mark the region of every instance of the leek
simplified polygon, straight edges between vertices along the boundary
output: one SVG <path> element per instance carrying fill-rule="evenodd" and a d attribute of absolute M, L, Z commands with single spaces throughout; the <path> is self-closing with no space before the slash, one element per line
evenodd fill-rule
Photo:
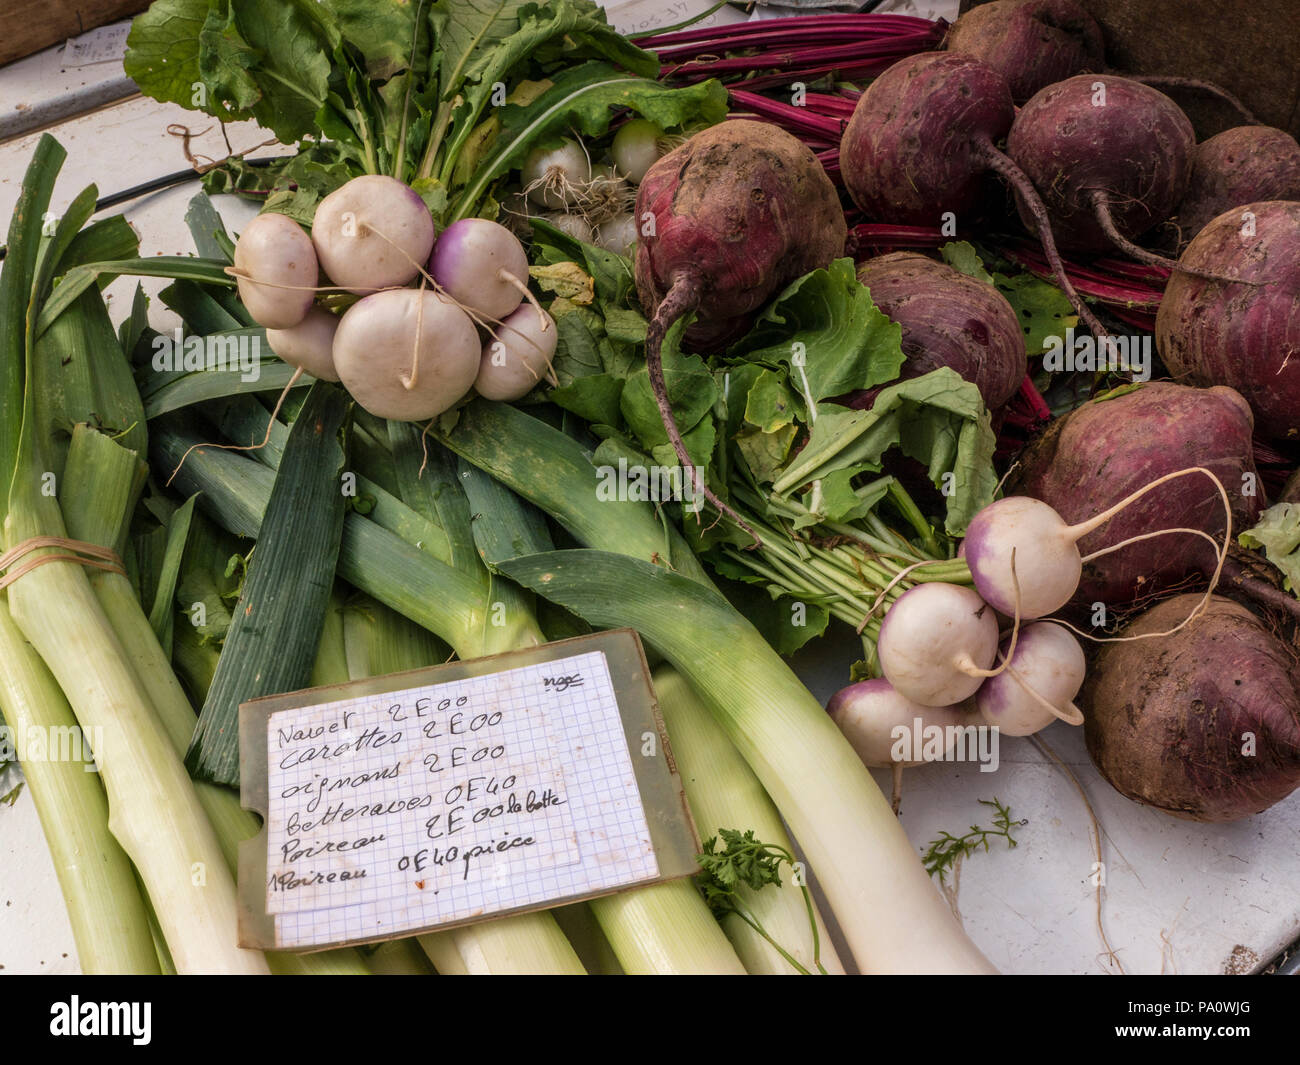
<path fill-rule="evenodd" d="M 448 553 L 445 562 L 414 548 L 357 514 L 348 515 L 340 558 L 340 576 L 447 640 L 463 660 L 545 642 L 528 602 L 519 589 L 483 568 L 476 542 L 485 542 L 494 528 L 509 530 L 499 542 L 515 543 L 529 530 L 538 531 L 538 523 L 510 492 L 467 467 L 459 472 L 440 448 L 430 448 L 427 469 L 417 427 L 390 425 L 399 482 L 427 520 L 441 528 Z M 740 970 L 740 963 L 697 893 L 674 888 L 671 892 L 651 890 L 657 897 L 638 912 L 635 906 L 607 907 L 606 934 L 612 943 L 634 952 L 625 967 L 634 968 L 653 958 L 673 971 L 719 972 Z M 544 971 L 542 960 L 581 966 L 549 913 L 514 916 L 437 935 L 450 938 L 469 971 Z M 200 448 L 191 454 L 177 478 L 186 492 L 201 492 L 201 503 L 233 532 L 256 536 L 271 474 L 253 461 L 225 452 Z M 160 462 L 174 464 L 195 439 L 175 422 L 163 420 L 153 434 Z M 673 924 L 704 930 L 688 942 L 676 935 Z M 480 494 L 471 508 L 462 488 L 468 480 Z M 382 561 L 401 552 L 401 574 Z M 663 918 L 674 906 L 679 914 L 673 922 Z M 610 928 L 622 919 L 628 922 L 622 932 Z M 274 452 L 258 456 L 264 462 L 274 461 Z M 439 948 L 428 944 L 436 966 Z M 657 926 L 660 932 L 658 945 L 649 931 Z"/>
<path fill-rule="evenodd" d="M 187 754 L 187 764 L 196 777 L 235 787 L 239 782 L 238 704 L 263 695 L 300 689 L 307 684 L 320 638 L 325 608 L 333 582 L 320 576 L 336 569 L 346 501 L 341 482 L 347 459 L 339 437 L 345 428 L 351 403 L 344 390 L 319 381 L 311 390 L 288 441 L 263 522 L 262 534 L 217 668 Z"/>
<path fill-rule="evenodd" d="M 85 542 L 116 549 L 122 542 L 144 470 L 136 456 L 101 434 L 81 424 L 74 429 L 64 476 L 64 509 L 70 535 Z M 93 571 L 89 580 L 124 649 L 174 750 L 182 757 L 188 746 L 197 719 L 126 576 L 115 572 Z M 192 785 L 220 844 L 225 863 L 233 876 L 237 872 L 239 843 L 259 833 L 260 820 L 242 807 L 236 793 L 219 785 L 196 781 Z M 267 960 L 273 972 L 284 974 L 345 975 L 369 972 L 356 951 L 341 950 L 307 955 L 267 954 Z"/>
<path fill-rule="evenodd" d="M 683 540 L 660 523 L 652 506 L 627 502 L 598 502 L 596 468 L 576 441 L 516 408 L 479 400 L 460 411 L 454 430 L 443 436 L 448 446 L 554 517 L 591 550 L 552 553 L 498 564 L 503 573 L 600 626 L 633 626 L 686 677 L 763 784 L 807 854 L 861 969 L 880 972 L 989 972 L 991 966 L 958 925 L 950 909 L 932 885 L 885 798 L 855 753 L 802 683 L 751 624 L 713 589 Z"/>
<path fill-rule="evenodd" d="M 179 972 L 268 972 L 263 955 L 237 948 L 237 892 L 212 828 L 81 566 L 66 561 L 33 568 L 9 587 L 10 615 L 57 680 L 83 730 L 100 739 L 95 754 L 108 800 L 110 829 L 138 871 Z M 9 549 L 41 536 L 67 536 L 58 502 L 48 493 L 51 478 L 36 420 L 33 377 L 35 326 L 61 250 L 67 248 L 67 217 L 47 244 L 40 245 L 41 222 L 50 203 L 53 180 L 66 153 L 47 135 L 39 144 L 11 223 L 6 265 L 0 283 L 0 473 L 8 485 L 4 538 Z"/>
<path fill-rule="evenodd" d="M 100 780 L 86 762 L 57 757 L 48 749 L 55 736 L 83 741 L 76 720 L 59 686 L 11 620 L 6 599 L 0 594 L 0 705 L 14 737 L 27 786 L 40 818 L 66 904 L 82 971 L 91 974 L 152 974 L 160 970 L 151 932 L 149 916 L 127 856 L 108 830 L 109 809 Z M 35 734 L 45 737 L 47 752 L 40 757 L 25 760 L 23 738 Z"/>
<path fill-rule="evenodd" d="M 691 879 L 679 879 L 593 899 L 589 904 L 625 972 L 630 975 L 674 974 L 746 975 L 746 969 L 732 948 L 718 923 L 705 905 Z"/>
<path fill-rule="evenodd" d="M 697 694 L 676 670 L 663 666 L 654 673 L 657 697 L 694 819 L 702 838 L 714 837 L 725 827 L 753 831 L 758 839 L 792 850 L 793 846 L 776 809 L 764 788 Z M 808 971 L 815 971 L 813 944 L 806 903 L 801 888 L 788 879 L 780 886 L 754 891 L 742 885 L 739 890 L 747 909 L 767 932 Z M 796 969 L 744 921 L 734 914 L 724 918 L 723 927 L 749 973 L 791 975 Z M 820 964 L 830 974 L 844 973 L 821 916 L 814 911 L 820 945 Z"/>

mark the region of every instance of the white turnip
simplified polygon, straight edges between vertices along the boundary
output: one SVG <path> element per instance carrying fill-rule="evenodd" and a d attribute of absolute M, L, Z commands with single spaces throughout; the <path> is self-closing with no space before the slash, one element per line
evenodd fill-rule
<path fill-rule="evenodd" d="M 296 325 L 304 319 L 314 300 L 319 271 L 317 257 L 311 240 L 298 224 L 284 215 L 275 213 L 262 213 L 252 220 L 239 236 L 234 253 L 234 269 L 241 301 L 255 321 L 267 328 L 281 329 Z"/>
<path fill-rule="evenodd" d="M 412 188 L 393 178 L 379 175 L 366 175 L 352 179 L 324 198 L 317 208 L 312 227 L 312 240 L 322 268 L 336 285 L 362 296 L 384 288 L 405 285 L 418 275 L 433 247 L 435 227 L 427 205 Z"/>
<path fill-rule="evenodd" d="M 867 766 L 881 768 L 897 765 L 908 767 L 922 764 L 922 759 L 906 760 L 894 756 L 896 752 L 903 748 L 914 755 L 924 750 L 922 739 L 925 734 L 913 735 L 904 748 L 899 742 L 901 733 L 939 728 L 944 739 L 942 749 L 933 753 L 940 756 L 950 749 L 956 737 L 956 729 L 978 724 L 967 706 L 923 706 L 901 695 L 886 679 L 872 679 L 852 684 L 836 693 L 826 706 L 830 716 Z"/>
<path fill-rule="evenodd" d="M 543 312 L 540 317 L 533 307 L 524 304 L 504 319 L 483 347 L 478 374 L 473 386 L 480 395 L 489 400 L 511 401 L 522 398 L 540 383 L 547 371 L 557 346 L 557 331 L 554 321 Z"/>
<path fill-rule="evenodd" d="M 1019 630 L 1013 651 L 1008 640 L 1001 647 L 1000 661 L 1011 655 L 1007 668 L 986 680 L 975 696 L 976 705 L 984 722 L 1010 736 L 1025 736 L 1040 730 L 1059 718 L 1075 725 L 1082 724 L 1082 717 L 1073 701 L 1085 679 L 1086 659 L 1078 640 L 1065 628 L 1052 622 L 1034 622 Z"/>
<path fill-rule="evenodd" d="M 267 340 L 273 352 L 285 362 L 320 380 L 338 381 L 339 377 L 334 365 L 333 345 L 340 318 L 322 307 L 312 307 L 301 322 L 285 329 L 267 329 Z"/>
<path fill-rule="evenodd" d="M 876 647 L 882 673 L 901 696 L 924 706 L 939 707 L 960 703 L 974 694 L 987 675 L 998 648 L 998 622 L 994 610 L 971 588 L 933 581 L 911 587 L 891 605 L 882 622 Z"/>
<path fill-rule="evenodd" d="M 474 323 L 461 308 L 441 294 L 419 289 L 391 289 L 363 298 L 344 314 L 335 335 L 333 352 L 336 372 L 346 389 L 366 411 L 378 417 L 404 421 L 425 421 L 453 407 L 472 387 L 479 370 L 481 348 Z"/>

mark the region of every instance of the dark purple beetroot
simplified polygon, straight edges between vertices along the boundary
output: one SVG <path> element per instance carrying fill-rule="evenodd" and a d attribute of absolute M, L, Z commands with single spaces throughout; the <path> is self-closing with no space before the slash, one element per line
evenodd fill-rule
<path fill-rule="evenodd" d="M 869 218 L 893 224 L 939 226 L 946 211 L 960 217 L 974 212 L 983 194 L 983 176 L 990 168 L 989 155 L 994 143 L 1007 135 L 1014 118 L 1014 105 L 1006 81 L 997 71 L 970 56 L 954 53 L 926 53 L 898 61 L 872 82 L 860 98 L 841 141 L 841 169 L 849 194 Z"/>
<path fill-rule="evenodd" d="M 900 376 L 914 378 L 946 365 L 978 387 L 989 410 L 998 410 L 1016 393 L 1028 367 L 1022 329 L 1010 304 L 993 286 L 917 253 L 901 252 L 875 257 L 858 265 L 857 276 L 869 289 L 876 306 L 902 328 L 902 348 L 907 357 Z"/>
<path fill-rule="evenodd" d="M 1194 466 L 1205 466 L 1224 483 L 1232 507 L 1234 535 L 1254 524 L 1265 503 L 1253 456 L 1251 411 L 1241 396 L 1228 387 L 1201 389 L 1165 382 L 1149 382 L 1129 393 L 1085 404 L 1053 423 L 1046 434 L 1023 454 L 1008 494 L 1030 495 L 1049 504 L 1071 525 L 1091 518 L 1162 475 Z M 1086 611 L 1094 601 L 1121 606 L 1187 578 L 1213 571 L 1215 550 L 1199 536 L 1170 534 L 1136 543 L 1084 564 L 1082 581 L 1073 602 Z M 1168 528 L 1200 529 L 1223 543 L 1223 503 L 1213 483 L 1202 475 L 1186 475 L 1155 488 L 1078 543 L 1083 556 L 1142 534 Z"/>
<path fill-rule="evenodd" d="M 1100 773 L 1123 795 L 1177 817 L 1206 822 L 1230 822 L 1255 815 L 1290 795 L 1300 784 L 1300 664 L 1295 653 L 1247 608 L 1216 595 L 1205 614 L 1174 635 L 1103 645 L 1093 663 L 1080 698 L 1088 750 Z M 1203 596 L 1181 595 L 1152 607 L 1123 630 L 1123 636 L 1169 631 L 1190 614 Z"/>
<path fill-rule="evenodd" d="M 997 0 L 971 9 L 959 18 L 949 32 L 944 44 L 945 50 L 971 55 L 1004 74 L 1016 104 L 1022 104 L 1043 88 L 1079 73 L 1104 70 L 1104 42 L 1098 22 L 1073 0 Z"/>
<path fill-rule="evenodd" d="M 984 200 L 984 176 L 991 170 L 1016 188 L 1018 206 L 1037 219 L 1036 229 L 1055 279 L 1089 329 L 1097 336 L 1105 332 L 1069 281 L 1059 257 L 1046 210 L 1027 175 L 994 145 L 1012 128 L 1015 110 L 1005 77 L 973 56 L 952 52 L 935 52 L 904 58 L 887 69 L 861 95 L 843 135 L 840 150 L 841 173 L 852 200 L 870 218 L 896 225 L 943 226 L 949 213 L 963 223 Z"/>
<path fill-rule="evenodd" d="M 1256 125 L 1229 129 L 1198 144 L 1193 155 L 1191 178 L 1176 219 L 1184 243 L 1188 242 L 1216 217 L 1235 207 L 1268 200 L 1300 200 L 1300 145 L 1289 133 L 1271 127 Z"/>
<path fill-rule="evenodd" d="M 1033 183 L 1044 199 L 1059 246 L 1083 253 L 1099 253 L 1118 247 L 1139 260 L 1170 266 L 1168 261 L 1133 245 L 1135 239 L 1171 217 L 1187 190 L 1195 141 L 1191 123 L 1171 99 L 1155 89 L 1129 79 L 1106 75 L 1088 74 L 1070 78 L 1038 92 L 1018 114 L 1008 136 L 1007 151 Z M 1036 225 L 1033 213 L 1020 203 L 1021 219 L 1032 229 Z"/>
<path fill-rule="evenodd" d="M 1192 269 L 1227 274 L 1257 284 L 1232 284 L 1176 272 L 1169 280 L 1156 320 L 1156 342 L 1163 361 L 1174 375 L 1195 384 L 1227 384 L 1239 391 L 1251 405 L 1261 436 L 1276 440 L 1300 439 L 1300 201 L 1268 201 L 1243 205 L 1212 220 L 1191 242 L 1179 260 Z"/>
<path fill-rule="evenodd" d="M 699 132 L 650 167 L 639 187 L 635 212 L 646 234 L 638 244 L 634 271 L 638 293 L 650 320 L 646 345 L 647 368 L 668 436 L 683 464 L 692 465 L 673 418 L 664 383 L 660 350 L 666 331 L 678 319 L 694 310 L 702 332 L 725 337 L 736 320 L 757 310 L 790 281 L 829 263 L 843 253 L 848 231 L 836 191 L 813 152 L 786 131 L 763 121 L 729 121 Z M 707 487 L 700 484 L 711 504 L 740 521 Z M 654 231 L 646 233 L 647 216 L 652 216 Z"/>
<path fill-rule="evenodd" d="M 636 209 L 638 219 L 653 214 L 654 232 L 638 243 L 635 274 L 641 301 L 647 312 L 658 317 L 665 298 L 684 303 L 681 312 L 694 308 L 701 327 L 753 313 L 791 280 L 827 265 L 843 252 L 848 230 L 833 186 L 810 149 L 779 127 L 760 121 L 734 121 L 705 129 L 656 162 L 639 186 Z"/>

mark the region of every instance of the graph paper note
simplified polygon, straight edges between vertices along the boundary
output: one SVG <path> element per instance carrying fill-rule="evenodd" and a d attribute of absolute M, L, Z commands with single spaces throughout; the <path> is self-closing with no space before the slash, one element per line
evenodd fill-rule
<path fill-rule="evenodd" d="M 386 937 L 589 897 L 661 878 L 660 867 L 607 657 L 602 651 L 591 651 L 480 675 L 279 710 L 266 715 L 265 913 L 273 919 L 276 947 L 292 950 Z"/>

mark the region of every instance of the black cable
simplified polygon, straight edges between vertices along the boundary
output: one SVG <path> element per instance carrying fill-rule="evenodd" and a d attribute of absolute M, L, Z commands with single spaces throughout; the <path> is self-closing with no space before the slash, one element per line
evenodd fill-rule
<path fill-rule="evenodd" d="M 192 168 L 174 172 L 98 199 L 95 206 L 95 214 L 125 202 L 193 180 L 199 179 L 202 175 Z M 285 156 L 244 160 L 249 166 L 266 166 L 290 157 Z M 7 245 L 0 245 L 0 260 L 4 260 L 7 250 Z"/>

